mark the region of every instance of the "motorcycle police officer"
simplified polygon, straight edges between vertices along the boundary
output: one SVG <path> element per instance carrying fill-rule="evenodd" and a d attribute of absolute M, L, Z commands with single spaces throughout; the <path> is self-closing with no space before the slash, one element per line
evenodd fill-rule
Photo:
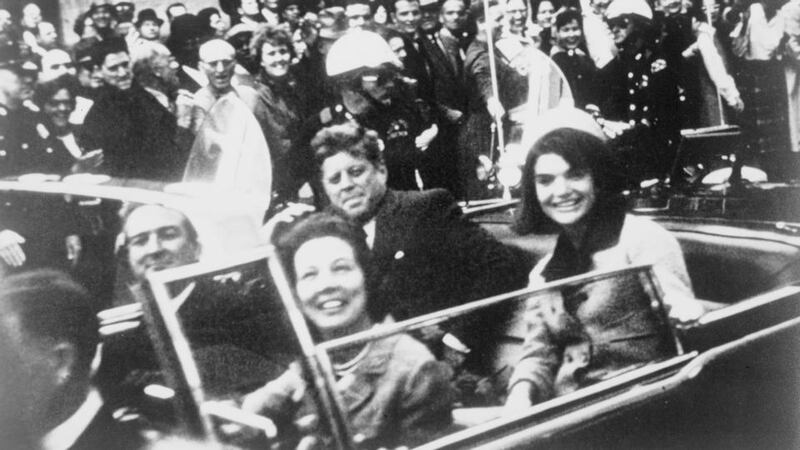
<path fill-rule="evenodd" d="M 399 76 L 403 65 L 385 40 L 373 32 L 355 29 L 350 31 L 334 43 L 329 51 L 326 62 L 326 72 L 336 86 L 340 103 L 325 108 L 318 114 L 321 125 L 326 126 L 351 120 L 366 128 L 376 130 L 384 144 L 384 156 L 388 172 L 388 187 L 400 190 L 416 190 L 422 188 L 423 181 L 419 176 L 418 170 L 423 162 L 422 155 L 438 134 L 438 126 L 435 122 L 429 105 L 415 96 L 412 85 Z"/>

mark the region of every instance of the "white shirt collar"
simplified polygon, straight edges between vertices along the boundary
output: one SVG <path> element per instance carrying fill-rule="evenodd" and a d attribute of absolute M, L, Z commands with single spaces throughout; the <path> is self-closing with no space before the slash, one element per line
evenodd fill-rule
<path fill-rule="evenodd" d="M 376 224 L 376 220 L 373 218 L 363 226 L 363 228 L 366 234 L 366 239 L 368 247 L 372 249 L 374 245 L 375 235 Z"/>
<path fill-rule="evenodd" d="M 102 399 L 97 389 L 91 388 L 83 404 L 77 409 L 73 415 L 46 434 L 41 441 L 41 448 L 44 450 L 66 450 L 73 446 L 78 439 L 84 432 L 100 410 L 103 405 Z"/>

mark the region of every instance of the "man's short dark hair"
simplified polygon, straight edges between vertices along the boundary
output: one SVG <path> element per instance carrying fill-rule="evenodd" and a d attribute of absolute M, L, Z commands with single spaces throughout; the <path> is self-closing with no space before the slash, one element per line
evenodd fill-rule
<path fill-rule="evenodd" d="M 347 122 L 324 128 L 317 133 L 311 142 L 311 146 L 317 171 L 320 175 L 322 166 L 325 160 L 340 153 L 344 152 L 356 158 L 367 160 L 376 167 L 384 165 L 382 153 L 382 143 L 377 132 L 362 127 L 352 122 Z"/>
<path fill-rule="evenodd" d="M 97 42 L 92 48 L 92 57 L 93 63 L 97 66 L 102 66 L 105 60 L 106 56 L 110 54 L 123 53 L 129 54 L 127 43 L 122 37 L 111 37 Z"/>
<path fill-rule="evenodd" d="M 99 340 L 98 329 L 98 322 L 88 291 L 63 272 L 50 269 L 40 269 L 7 276 L 0 283 L 0 310 L 5 318 L 13 314 L 19 319 L 21 331 L 31 338 L 56 341 L 67 341 L 76 347 L 78 362 L 77 367 L 88 372 Z"/>
<path fill-rule="evenodd" d="M 557 30 L 573 21 L 577 21 L 579 26 L 579 27 L 583 28 L 582 21 L 582 16 L 581 12 L 574 8 L 567 8 L 563 9 L 556 14 L 554 22 L 555 28 Z"/>
<path fill-rule="evenodd" d="M 157 204 L 146 204 L 128 204 L 121 210 L 119 214 L 122 219 L 123 228 L 123 232 L 130 216 L 137 210 L 142 207 L 149 206 L 157 206 L 177 213 L 181 215 L 182 219 L 181 223 L 186 232 L 187 240 L 192 243 L 199 243 L 199 234 L 189 218 L 181 211 L 170 207 Z M 124 244 L 127 248 L 128 243 L 127 240 L 129 236 L 124 236 L 125 240 Z"/>

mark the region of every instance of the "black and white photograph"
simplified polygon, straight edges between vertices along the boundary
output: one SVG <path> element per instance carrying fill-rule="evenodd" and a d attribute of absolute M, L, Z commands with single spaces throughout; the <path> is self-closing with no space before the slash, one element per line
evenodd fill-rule
<path fill-rule="evenodd" d="M 0 0 L 0 450 L 209 450 L 696 449 L 791 450 L 800 448 L 800 0 Z"/>

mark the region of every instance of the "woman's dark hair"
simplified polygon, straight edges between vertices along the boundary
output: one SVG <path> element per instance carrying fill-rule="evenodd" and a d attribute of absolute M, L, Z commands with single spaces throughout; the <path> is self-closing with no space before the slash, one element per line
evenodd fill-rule
<path fill-rule="evenodd" d="M 202 28 L 202 34 L 204 38 L 209 38 L 215 35 L 216 30 L 212 28 L 210 24 L 210 20 L 213 15 L 221 15 L 218 9 L 213 7 L 209 7 L 201 10 L 197 13 L 197 16 L 200 21 Z"/>
<path fill-rule="evenodd" d="M 54 79 L 37 83 L 33 98 L 34 103 L 40 107 L 46 104 L 57 93 L 64 88 L 70 93 L 73 98 L 73 103 L 75 98 L 80 91 L 80 85 L 78 81 L 75 77 L 68 74 L 64 74 Z"/>
<path fill-rule="evenodd" d="M 356 262 L 364 274 L 367 297 L 367 312 L 373 320 L 381 320 L 375 308 L 369 300 L 374 278 L 371 261 L 370 250 L 366 242 L 366 236 L 362 228 L 335 214 L 324 212 L 317 212 L 305 216 L 289 229 L 278 236 L 276 240 L 276 248 L 292 286 L 297 282 L 294 264 L 294 256 L 302 245 L 311 240 L 324 237 L 335 237 L 344 241 L 352 248 Z"/>
<path fill-rule="evenodd" d="M 554 154 L 563 158 L 573 170 L 585 171 L 591 174 L 595 185 L 597 200 L 590 214 L 600 214 L 608 208 L 619 206 L 624 200 L 621 195 L 626 179 L 618 168 L 609 146 L 599 138 L 587 132 L 570 128 L 560 128 L 549 132 L 537 140 L 527 156 L 522 175 L 521 186 L 522 201 L 516 212 L 513 228 L 519 234 L 556 232 L 561 228 L 543 212 L 537 196 L 535 177 L 535 167 L 539 157 L 546 154 Z"/>
<path fill-rule="evenodd" d="M 250 52 L 255 61 L 261 64 L 262 50 L 264 44 L 268 43 L 274 46 L 285 45 L 289 51 L 291 57 L 294 58 L 294 48 L 291 35 L 284 26 L 264 23 L 260 25 L 253 33 L 250 43 Z"/>
<path fill-rule="evenodd" d="M 376 167 L 383 165 L 384 163 L 381 151 L 381 142 L 377 132 L 364 128 L 352 121 L 324 128 L 315 135 L 311 142 L 311 146 L 314 157 L 315 167 L 319 175 L 325 160 L 339 153 L 344 152 L 358 159 L 366 160 Z"/>

